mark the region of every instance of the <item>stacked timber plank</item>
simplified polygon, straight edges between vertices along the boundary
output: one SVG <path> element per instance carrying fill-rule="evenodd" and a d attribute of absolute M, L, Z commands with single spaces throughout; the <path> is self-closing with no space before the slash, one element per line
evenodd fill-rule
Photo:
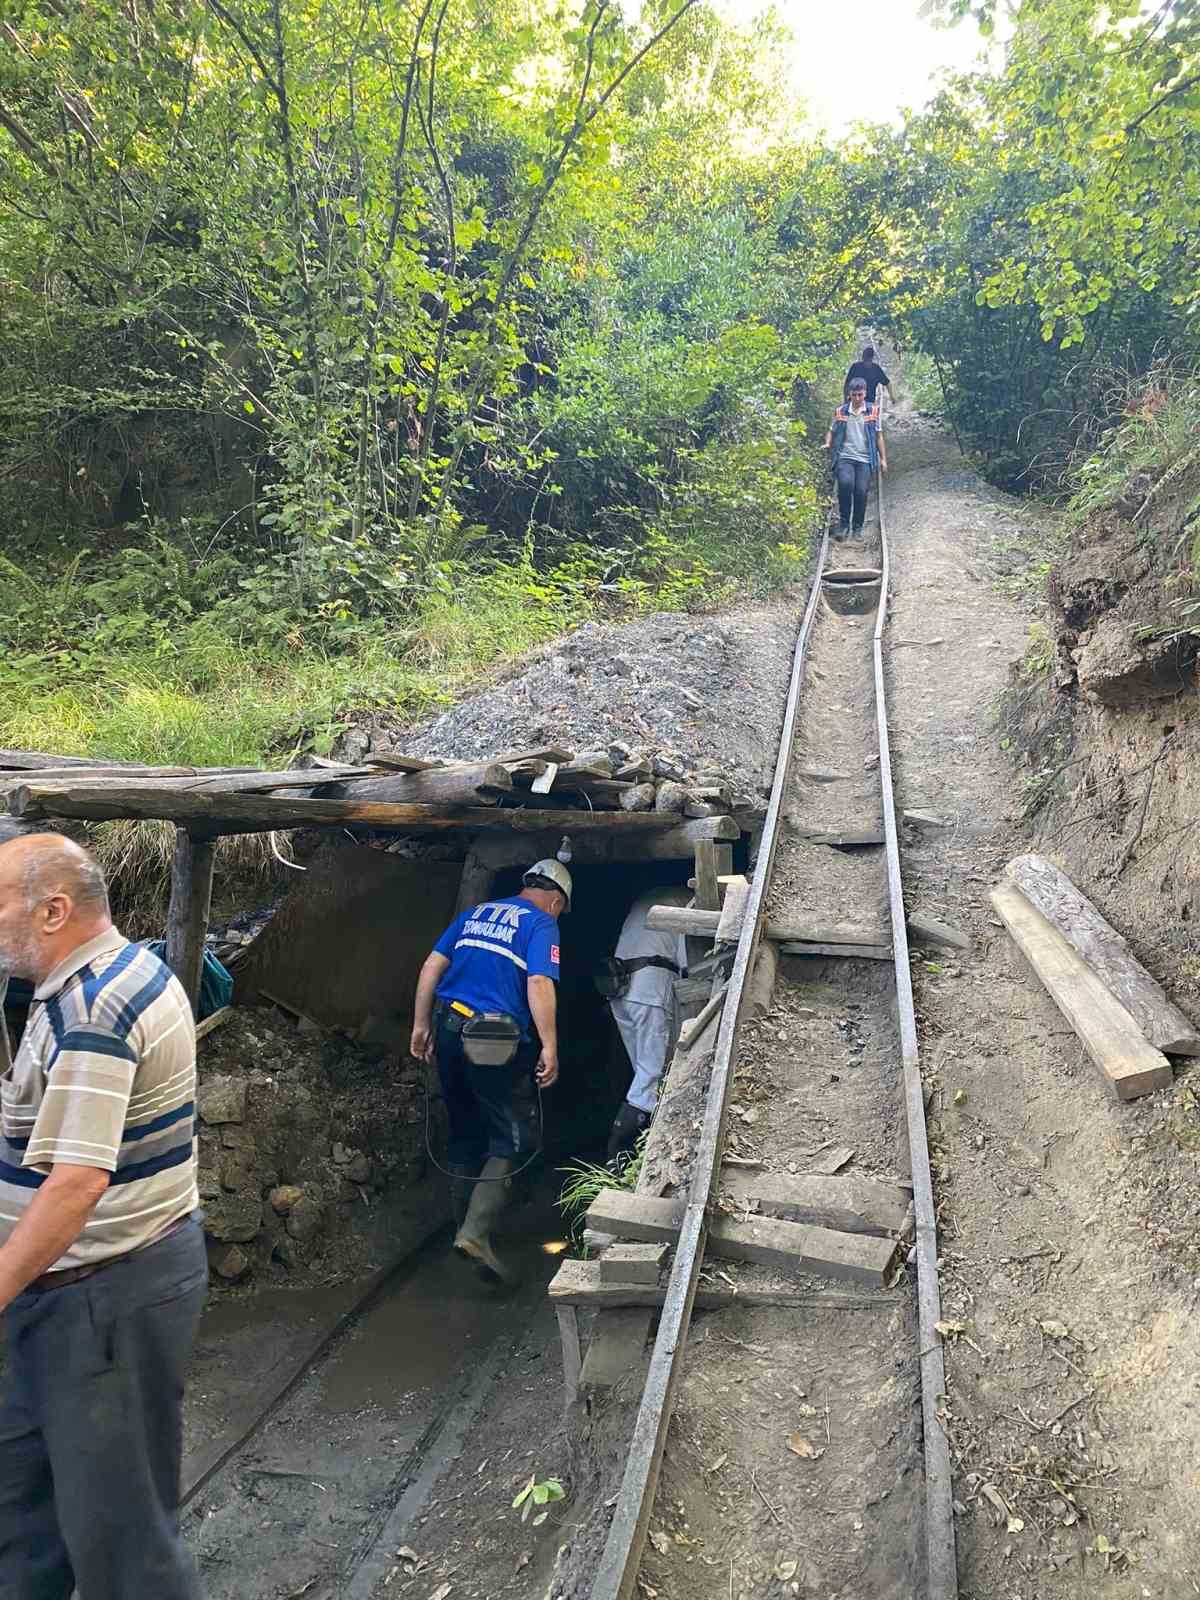
<path fill-rule="evenodd" d="M 1170 1000 L 1133 954 L 1125 940 L 1057 867 L 1043 856 L 1030 853 L 1009 862 L 1005 877 L 992 893 L 992 903 L 1021 952 L 1073 1028 L 1110 1093 L 1124 1101 L 1169 1085 L 1173 1075 L 1167 1054 L 1200 1055 L 1200 1032 Z"/>
<path fill-rule="evenodd" d="M 320 761 L 282 771 L 119 764 L 32 752 L 0 750 L 0 806 L 12 816 L 32 822 L 51 817 L 161 819 L 216 833 L 352 824 L 423 833 L 444 828 L 515 828 L 529 832 L 585 828 L 652 834 L 704 821 L 716 824 L 706 836 L 721 840 L 738 837 L 735 809 L 753 808 L 747 797 L 734 795 L 726 782 L 686 783 L 667 775 L 657 757 L 623 760 L 601 751 L 577 753 L 557 746 L 543 746 L 476 761 L 430 760 L 389 751 L 374 752 L 359 766 Z"/>

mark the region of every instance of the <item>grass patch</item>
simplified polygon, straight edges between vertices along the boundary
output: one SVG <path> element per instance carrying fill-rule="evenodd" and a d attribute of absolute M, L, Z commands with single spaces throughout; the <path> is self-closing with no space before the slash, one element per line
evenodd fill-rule
<path fill-rule="evenodd" d="M 0 671 L 0 745 L 165 764 L 256 765 L 303 748 L 325 753 L 357 712 L 381 707 L 414 719 L 451 701 L 473 680 L 505 664 L 589 614 L 590 606 L 563 590 L 535 597 L 510 569 L 477 578 L 449 594 L 432 593 L 417 613 L 396 626 L 369 624 L 339 629 L 285 627 L 273 638 L 233 638 L 221 632 L 219 619 L 208 615 L 177 629 L 168 644 L 159 639 L 113 641 L 101 656 L 63 660 L 59 652 L 9 662 Z"/>

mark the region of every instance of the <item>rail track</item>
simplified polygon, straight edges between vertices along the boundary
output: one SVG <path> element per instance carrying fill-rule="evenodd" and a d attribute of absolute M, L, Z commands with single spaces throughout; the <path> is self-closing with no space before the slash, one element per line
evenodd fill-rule
<path fill-rule="evenodd" d="M 810 703 L 804 685 L 811 644 L 819 625 L 836 628 L 836 618 L 820 613 L 830 551 L 826 534 L 798 636 L 768 813 L 721 1022 L 696 1158 L 650 1366 L 603 1555 L 591 1588 L 591 1600 L 630 1600 L 637 1586 L 672 1410 L 688 1358 L 688 1335 L 720 1166 L 750 974 L 762 934 L 792 777 L 793 758 L 803 713 Z M 883 484 L 877 479 L 880 591 L 870 643 L 870 686 L 883 827 L 887 909 L 890 922 L 897 1051 L 894 1064 L 910 1159 L 915 1222 L 917 1364 L 920 1376 L 923 1473 L 923 1533 L 911 1593 L 925 1600 L 955 1600 L 957 1588 L 949 1445 L 939 1414 L 945 1383 L 941 1342 L 937 1239 L 905 915 L 887 713 L 886 652 L 889 557 Z M 728 1594 L 734 1594 L 734 1563 L 730 1562 Z M 769 1503 L 774 1522 L 782 1520 Z"/>
<path fill-rule="evenodd" d="M 831 554 L 828 535 L 823 540 L 797 639 L 770 799 L 745 917 L 726 994 L 686 1205 L 652 1354 L 603 1554 L 591 1582 L 591 1600 L 631 1600 L 637 1588 L 671 1417 L 689 1358 L 689 1331 L 721 1165 L 751 972 L 764 926 L 794 787 L 794 752 L 820 693 L 806 678 L 814 635 L 840 625 L 822 599 Z M 909 1353 L 920 1375 L 922 1489 L 920 1559 L 910 1594 L 920 1600 L 956 1600 L 957 1586 L 948 1441 L 938 1413 L 944 1389 L 935 1217 L 907 939 L 887 715 L 886 654 L 889 557 L 883 484 L 877 490 L 880 589 L 860 691 L 869 696 L 884 838 L 881 857 L 892 953 L 886 999 L 895 1033 L 891 1083 L 907 1137 L 915 1217 L 915 1349 Z M 339 1540 L 300 1540 L 295 1586 L 270 1592 L 369 1600 L 393 1570 L 394 1553 L 481 1410 L 497 1375 L 545 1305 L 537 1282 L 531 1295 L 498 1315 L 486 1312 L 477 1345 L 446 1363 L 425 1409 L 414 1415 L 353 1489 L 363 1510 Z M 351 1448 L 305 1454 L 300 1439 L 308 1389 L 338 1379 L 381 1334 L 372 1319 L 387 1319 L 402 1287 L 409 1295 L 437 1294 L 442 1253 L 427 1243 L 397 1268 L 372 1280 L 355 1300 L 326 1322 L 288 1370 L 258 1397 L 253 1413 L 191 1462 L 184 1499 L 194 1531 L 216 1515 L 225 1496 L 233 1529 L 245 1515 L 232 1484 L 267 1480 L 280 1518 L 299 1528 L 310 1515 L 304 1490 L 341 1469 Z M 216 1597 L 259 1592 L 241 1563 L 230 1587 L 214 1586 Z M 278 1437 L 301 1449 L 295 1463 L 277 1462 L 268 1443 Z M 858 992 L 854 977 L 845 976 L 846 994 Z M 845 975 L 853 963 L 833 961 Z"/>

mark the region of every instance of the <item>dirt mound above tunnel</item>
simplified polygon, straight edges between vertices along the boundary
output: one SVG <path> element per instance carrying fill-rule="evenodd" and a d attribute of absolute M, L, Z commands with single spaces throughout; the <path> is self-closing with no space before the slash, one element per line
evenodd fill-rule
<path fill-rule="evenodd" d="M 665 776 L 695 778 L 711 772 L 750 797 L 769 791 L 802 595 L 771 606 L 708 616 L 661 612 L 623 624 L 589 623 L 534 653 L 511 674 L 468 697 L 425 726 L 413 728 L 384 713 L 351 729 L 338 744 L 338 756 L 358 760 L 375 748 L 395 747 L 422 757 L 485 759 L 503 750 L 557 743 L 577 751 L 610 749 L 616 742 L 634 757 L 657 756 Z"/>

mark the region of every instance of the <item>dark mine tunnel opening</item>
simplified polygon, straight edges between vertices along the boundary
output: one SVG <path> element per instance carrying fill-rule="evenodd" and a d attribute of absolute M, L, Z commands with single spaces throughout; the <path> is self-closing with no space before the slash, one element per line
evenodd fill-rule
<path fill-rule="evenodd" d="M 551 1169 L 571 1160 L 602 1161 L 609 1128 L 631 1082 L 630 1065 L 607 1003 L 596 989 L 594 972 L 615 950 L 625 916 L 636 899 L 651 888 L 685 885 L 692 872 L 690 861 L 645 861 L 571 866 L 574 889 L 573 910 L 561 919 L 561 962 L 558 1002 L 560 1078 L 554 1089 L 543 1096 L 544 1162 Z M 522 867 L 500 870 L 492 891 L 497 897 L 520 893 Z"/>

